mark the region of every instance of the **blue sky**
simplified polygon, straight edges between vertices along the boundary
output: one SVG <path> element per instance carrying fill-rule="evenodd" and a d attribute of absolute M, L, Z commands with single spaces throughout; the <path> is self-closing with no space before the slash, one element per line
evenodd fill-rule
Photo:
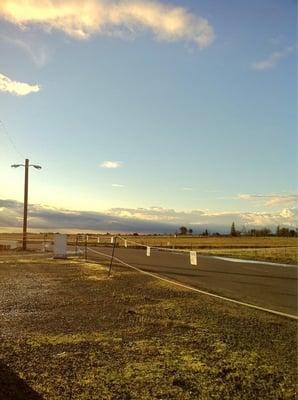
<path fill-rule="evenodd" d="M 117 2 L 64 0 L 59 2 L 4 0 L 0 9 L 0 62 L 0 136 L 1 198 L 22 201 L 23 171 L 11 169 L 9 165 L 26 157 L 44 167 L 42 171 L 32 171 L 30 175 L 30 202 L 51 208 L 101 212 L 121 217 L 178 223 L 211 224 L 229 224 L 231 219 L 239 219 L 239 224 L 296 224 L 297 207 L 297 104 L 296 91 L 297 57 L 296 21 L 297 3 L 291 0 L 225 1 L 123 1 Z M 111 161 L 116 168 L 104 168 L 105 161 Z M 169 217 L 169 210 L 174 211 L 176 217 Z"/>

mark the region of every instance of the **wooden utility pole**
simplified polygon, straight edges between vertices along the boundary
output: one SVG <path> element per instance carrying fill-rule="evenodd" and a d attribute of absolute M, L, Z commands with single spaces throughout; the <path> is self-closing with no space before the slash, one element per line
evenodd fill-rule
<path fill-rule="evenodd" d="M 23 240 L 22 247 L 25 252 L 27 248 L 27 226 L 28 206 L 28 188 L 29 168 L 31 166 L 39 170 L 42 168 L 40 165 L 33 164 L 29 165 L 29 159 L 25 159 L 25 164 L 14 164 L 10 166 L 13 168 L 24 167 L 25 169 L 24 193 L 24 202 L 23 223 Z"/>
<path fill-rule="evenodd" d="M 24 205 L 23 224 L 23 251 L 26 251 L 27 247 L 27 226 L 28 206 L 28 187 L 29 167 L 29 159 L 25 159 L 25 172 L 24 191 Z"/>

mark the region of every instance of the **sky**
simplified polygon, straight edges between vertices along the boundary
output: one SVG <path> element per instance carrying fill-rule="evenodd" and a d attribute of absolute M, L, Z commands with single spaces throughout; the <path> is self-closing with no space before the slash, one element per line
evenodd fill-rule
<path fill-rule="evenodd" d="M 197 231 L 204 227 L 227 230 L 234 220 L 238 226 L 297 226 L 297 2 L 293 0 L 228 0 L 220 2 L 213 0 L 117 0 L 0 0 L 0 229 L 21 227 L 24 170 L 9 167 L 15 163 L 23 163 L 25 158 L 42 166 L 42 170 L 30 169 L 30 214 L 29 227 L 38 229 L 57 228 L 155 232 L 171 231 L 182 225 L 192 226 Z"/>

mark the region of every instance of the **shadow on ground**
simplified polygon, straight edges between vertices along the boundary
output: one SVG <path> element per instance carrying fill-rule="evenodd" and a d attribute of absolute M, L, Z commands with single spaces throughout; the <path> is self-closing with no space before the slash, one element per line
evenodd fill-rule
<path fill-rule="evenodd" d="M 11 400 L 41 400 L 44 398 L 36 392 L 9 367 L 0 361 L 0 399 Z"/>

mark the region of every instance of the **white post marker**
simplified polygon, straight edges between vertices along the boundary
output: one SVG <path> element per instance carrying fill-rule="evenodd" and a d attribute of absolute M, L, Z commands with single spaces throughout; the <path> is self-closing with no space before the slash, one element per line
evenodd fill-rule
<path fill-rule="evenodd" d="M 147 245 L 146 251 L 146 255 L 149 257 L 150 256 L 151 248 L 148 246 Z"/>
<path fill-rule="evenodd" d="M 127 240 L 124 240 L 124 247 L 127 248 Z"/>
<path fill-rule="evenodd" d="M 111 237 L 111 244 L 115 243 L 114 242 L 114 237 Z"/>
<path fill-rule="evenodd" d="M 86 241 L 88 244 L 88 235 L 86 235 Z"/>
<path fill-rule="evenodd" d="M 63 259 L 67 258 L 67 235 L 63 234 L 55 234 L 54 237 L 54 258 L 63 258 Z"/>
<path fill-rule="evenodd" d="M 197 252 L 195 251 L 190 251 L 190 264 L 193 265 L 197 265 Z"/>
<path fill-rule="evenodd" d="M 100 239 L 101 238 L 97 237 L 97 243 L 100 243 Z"/>

